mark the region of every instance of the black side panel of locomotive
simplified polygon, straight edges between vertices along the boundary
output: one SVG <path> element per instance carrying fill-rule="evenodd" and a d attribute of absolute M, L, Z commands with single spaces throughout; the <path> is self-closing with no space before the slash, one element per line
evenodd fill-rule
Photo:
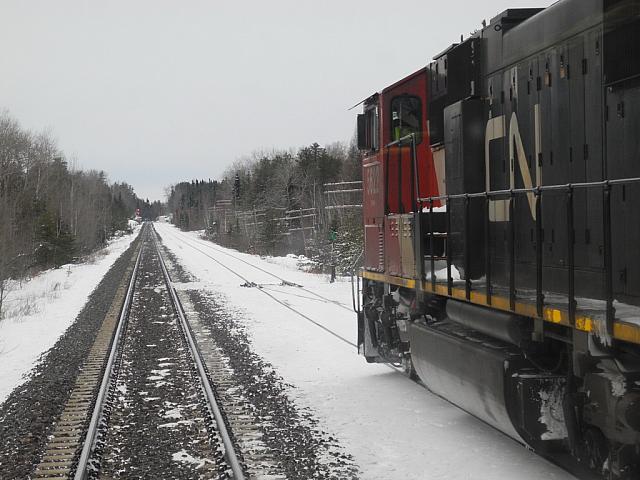
<path fill-rule="evenodd" d="M 505 137 L 489 142 L 489 186 L 492 191 L 511 188 L 511 167 L 513 171 L 513 188 L 525 188 L 521 168 L 527 169 L 533 186 L 603 180 L 602 124 L 603 120 L 601 28 L 603 13 L 602 0 L 563 0 L 508 29 L 501 28 L 507 12 L 495 18 L 482 34 L 487 46 L 483 63 L 490 108 L 489 118 L 504 117 Z M 573 238 L 576 294 L 580 296 L 603 297 L 602 191 L 597 189 L 592 191 L 576 190 L 573 195 L 574 229 L 570 233 L 567 226 L 567 196 L 565 192 L 545 193 L 542 204 L 542 230 L 543 290 L 566 292 L 568 287 L 568 242 Z M 509 280 L 509 263 L 510 227 L 514 229 L 515 257 L 515 286 L 519 289 L 536 287 L 536 244 L 533 199 L 522 195 L 515 195 L 513 219 L 491 223 L 491 254 L 494 282 L 505 285 Z M 517 125 L 524 150 L 526 166 L 516 152 L 511 166 L 510 152 L 516 148 L 510 144 L 513 122 Z"/>
<path fill-rule="evenodd" d="M 432 146 L 446 145 L 447 190 L 450 194 L 511 188 L 510 130 L 513 120 L 517 122 L 526 160 L 526 166 L 516 155 L 513 182 L 515 188 L 525 187 L 520 168 L 526 168 L 534 185 L 568 184 L 640 176 L 640 110 L 640 21 L 640 0 L 563 0 L 544 10 L 509 10 L 494 18 L 482 32 L 442 53 L 430 66 L 429 125 Z M 598 188 L 573 191 L 573 231 L 568 230 L 567 192 L 544 193 L 542 204 L 542 234 L 543 290 L 566 294 L 568 287 L 569 243 L 574 246 L 575 294 L 582 297 L 604 298 L 603 190 Z M 492 221 L 490 227 L 492 278 L 495 283 L 505 285 L 509 280 L 509 244 L 512 225 L 515 245 L 515 285 L 517 289 L 534 287 L 536 279 L 535 225 L 530 198 L 519 194 L 514 201 L 514 218 Z M 640 223 L 630 205 L 640 200 L 640 185 L 612 186 L 613 288 L 617 297 L 635 303 L 640 294 L 640 257 L 633 239 L 640 238 Z M 503 117 L 504 137 L 487 140 L 489 179 L 485 179 L 485 168 L 475 170 L 478 177 L 471 180 L 471 170 L 480 164 L 468 160 L 475 155 L 484 158 L 484 145 L 479 149 L 477 139 L 466 138 L 459 125 L 468 123 L 465 103 L 455 103 L 475 96 L 487 98 L 485 119 Z M 450 247 L 453 263 L 458 267 L 464 266 L 464 201 L 454 200 L 451 208 L 452 232 Z M 468 267 L 471 279 L 481 276 L 483 259 L 482 236 L 484 228 L 478 224 L 468 228 L 471 261 Z M 475 214 L 473 200 L 470 210 L 472 222 L 483 217 Z"/>
<path fill-rule="evenodd" d="M 607 114 L 605 126 L 607 143 L 606 152 L 606 168 L 607 178 L 640 177 L 640 89 L 640 0 L 608 0 L 606 6 L 603 40 L 604 60 L 604 80 L 607 86 L 605 96 Z M 640 235 L 640 224 L 636 207 L 640 201 L 640 186 L 633 184 L 612 187 L 612 203 L 615 207 L 612 212 L 613 272 L 613 286 L 615 297 L 634 303 L 632 298 L 640 296 L 640 253 L 636 242 Z"/>
<path fill-rule="evenodd" d="M 602 67 L 603 56 L 602 47 L 602 30 L 598 28 L 585 33 L 583 40 L 583 47 L 584 59 L 582 65 L 582 72 L 584 77 L 585 141 L 585 173 L 587 182 L 602 181 L 605 177 L 604 167 L 603 132 L 604 110 L 603 106 Z M 599 189 L 586 191 L 587 199 L 587 229 L 585 233 L 586 238 L 585 242 L 591 246 L 587 253 L 588 257 L 587 262 L 593 268 L 602 270 L 604 266 L 603 249 L 604 244 L 603 229 L 603 192 Z"/>
<path fill-rule="evenodd" d="M 476 193 L 484 191 L 484 177 L 485 165 L 483 160 L 485 111 L 484 102 L 480 99 L 470 99 L 457 102 L 445 108 L 444 113 L 445 139 L 445 172 L 448 194 Z M 453 199 L 448 207 L 451 211 L 451 228 L 448 241 L 449 254 L 454 264 L 460 267 L 464 265 L 465 254 L 468 256 L 468 271 L 463 273 L 465 278 L 476 279 L 484 275 L 484 221 L 485 211 L 483 198 Z M 465 208 L 468 208 L 468 220 L 465 214 Z"/>
<path fill-rule="evenodd" d="M 605 59 L 604 78 L 605 84 L 609 85 L 640 75 L 640 2 L 636 0 L 605 0 L 604 39 L 604 55 Z"/>
<path fill-rule="evenodd" d="M 607 107 L 609 111 L 609 117 L 606 124 L 607 146 L 607 171 L 609 178 L 640 177 L 640 86 L 640 80 L 629 80 L 607 89 Z M 613 285 L 615 296 L 631 301 L 627 296 L 640 297 L 640 254 L 636 240 L 640 237 L 640 224 L 637 206 L 640 201 L 640 186 L 633 184 L 612 187 L 612 203 L 616 207 L 612 209 L 613 275 Z"/>
<path fill-rule="evenodd" d="M 531 17 L 540 13 L 544 9 L 528 8 L 523 9 L 509 9 L 492 18 L 489 27 L 483 31 L 482 37 L 484 44 L 483 55 L 484 74 L 487 75 L 503 68 L 505 64 L 503 58 L 503 35 Z"/>
<path fill-rule="evenodd" d="M 517 65 L 507 70 L 504 87 L 509 93 L 505 114 L 510 115 L 517 113 L 519 131 L 524 148 L 530 177 L 534 185 L 537 184 L 537 178 L 538 164 L 543 160 L 536 155 L 536 107 L 540 101 L 540 93 L 537 87 L 537 79 L 539 75 L 539 61 L 537 56 L 523 61 Z M 528 197 L 516 198 L 515 213 L 517 218 L 521 222 L 515 232 L 515 256 L 518 262 L 532 266 L 535 262 L 535 231 Z M 516 187 L 521 186 L 521 175 L 516 175 Z M 519 173 L 519 167 L 515 169 Z"/>
<path fill-rule="evenodd" d="M 580 34 L 602 22 L 603 0 L 563 0 L 552 5 L 530 19 L 514 27 L 504 35 L 504 40 L 499 65 L 495 60 L 489 64 L 490 72 L 498 68 L 505 68 L 534 55 L 538 52 Z"/>
<path fill-rule="evenodd" d="M 416 372 L 430 390 L 450 400 L 455 404 L 515 439 L 528 445 L 539 452 L 549 452 L 561 448 L 562 432 L 550 431 L 541 413 L 556 402 L 547 403 L 549 398 L 562 398 L 564 387 L 564 377 L 536 372 L 532 370 L 519 350 L 501 342 L 450 322 L 445 321 L 430 325 L 420 322 L 410 322 L 408 329 Z"/>
<path fill-rule="evenodd" d="M 480 59 L 480 38 L 471 38 L 461 44 L 453 46 L 435 58 L 434 62 L 429 65 L 429 86 L 428 90 L 429 98 L 429 126 L 430 142 L 432 146 L 443 144 L 445 140 L 444 111 L 445 107 L 463 99 L 480 95 L 481 90 Z"/>

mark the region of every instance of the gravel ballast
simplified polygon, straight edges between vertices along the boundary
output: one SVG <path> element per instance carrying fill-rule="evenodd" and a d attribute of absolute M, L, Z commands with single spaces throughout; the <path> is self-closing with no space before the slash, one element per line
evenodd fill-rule
<path fill-rule="evenodd" d="M 46 354 L 34 369 L 29 379 L 14 390 L 0 407 L 0 479 L 28 478 L 39 458 L 53 426 L 52 422 L 60 415 L 69 396 L 81 366 L 85 360 L 103 320 L 111 305 L 117 289 L 124 280 L 124 274 L 132 262 L 134 251 L 140 241 L 138 237 L 131 245 L 115 262 L 93 292 L 74 322 Z"/>
<path fill-rule="evenodd" d="M 233 372 L 234 381 L 252 407 L 257 423 L 262 431 L 262 440 L 276 456 L 277 462 L 288 479 L 354 479 L 359 477 L 358 469 L 352 458 L 329 432 L 323 431 L 311 410 L 299 407 L 289 396 L 291 387 L 277 373 L 273 367 L 253 351 L 250 338 L 238 313 L 227 307 L 225 299 L 219 295 L 201 292 L 197 287 L 197 280 L 181 267 L 172 253 L 165 249 L 162 255 L 169 258 L 172 265 L 171 274 L 174 282 L 183 282 L 176 285 L 181 295 L 187 295 L 192 310 L 188 315 L 198 315 L 198 321 L 208 329 L 211 340 L 224 355 Z M 196 282 L 191 289 L 190 282 Z"/>
<path fill-rule="evenodd" d="M 100 478 L 164 478 L 181 479 L 204 478 L 226 478 L 227 465 L 223 460 L 219 441 L 205 405 L 200 382 L 188 347 L 165 285 L 155 248 L 150 241 L 145 241 L 134 294 L 126 329 L 114 394 L 109 406 L 110 413 L 101 448 Z"/>

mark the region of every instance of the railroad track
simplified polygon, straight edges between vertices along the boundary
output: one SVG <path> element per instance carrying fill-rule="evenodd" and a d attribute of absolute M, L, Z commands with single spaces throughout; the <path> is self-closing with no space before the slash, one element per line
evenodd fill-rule
<path fill-rule="evenodd" d="M 295 287 L 301 291 L 316 298 L 320 301 L 334 305 L 353 314 L 352 306 L 340 302 L 322 295 L 314 291 L 263 268 L 225 250 L 217 247 L 209 241 L 192 238 L 182 234 L 179 236 L 169 231 L 168 235 L 174 238 L 179 238 L 181 242 L 202 253 L 212 258 L 198 247 L 203 247 L 207 249 L 226 256 L 249 267 L 255 271 L 263 273 L 269 277 L 278 281 L 279 283 L 274 285 L 262 283 L 256 283 L 255 285 L 267 290 L 284 293 L 284 292 L 273 287 L 281 286 L 286 287 Z"/>
<path fill-rule="evenodd" d="M 88 432 L 95 428 L 96 421 L 92 414 L 92 405 L 105 395 L 106 382 L 104 381 L 105 361 L 107 371 L 112 367 L 114 358 L 111 354 L 114 349 L 110 347 L 113 338 L 118 338 L 129 308 L 134 283 L 140 262 L 142 249 L 139 248 L 134 264 L 128 270 L 130 277 L 129 285 L 121 285 L 116 292 L 113 302 L 97 335 L 88 357 L 77 379 L 73 390 L 61 416 L 57 420 L 42 457 L 34 472 L 34 478 L 71 478 L 79 464 L 79 456 Z"/>
<path fill-rule="evenodd" d="M 198 244 L 205 246 L 208 242 L 201 240 L 193 241 L 185 235 L 178 236 L 169 232 L 168 234 L 180 240 L 181 244 L 187 246 L 212 260 L 222 268 L 232 273 L 242 281 L 249 285 L 260 285 L 254 281 L 246 274 L 241 274 L 235 270 L 231 264 L 224 261 L 219 257 L 215 257 L 199 247 Z M 566 458 L 562 458 L 538 452 L 541 456 L 551 463 L 580 478 L 586 480 L 602 480 L 599 476 L 579 465 L 569 462 Z M 297 315 L 315 324 L 344 343 L 349 345 L 355 347 L 355 344 L 323 325 L 312 319 L 303 312 L 295 308 L 273 295 L 273 292 L 263 287 L 258 289 L 276 302 L 282 305 Z M 209 249 L 230 258 L 234 261 L 238 261 L 251 267 L 257 271 L 262 272 L 277 279 L 284 280 L 283 278 L 266 270 L 252 264 L 219 248 L 210 245 Z M 384 363 L 387 367 L 401 374 L 411 381 L 416 383 L 424 388 L 433 395 L 437 396 L 448 403 L 452 403 L 447 399 L 440 396 L 430 390 L 417 378 L 410 377 L 402 367 L 389 363 Z M 310 292 L 307 288 L 303 290 Z M 163 231 L 163 235 L 168 232 Z"/>
<path fill-rule="evenodd" d="M 342 335 L 332 330 L 320 322 L 315 320 L 304 312 L 292 306 L 287 302 L 277 296 L 276 292 L 266 288 L 259 282 L 255 282 L 249 276 L 241 274 L 233 267 L 217 258 L 195 245 L 189 239 L 170 233 L 168 234 L 174 238 L 179 239 L 181 243 L 188 246 L 214 262 L 237 277 L 248 287 L 259 287 L 258 290 L 275 302 L 281 305 L 303 319 L 315 325 L 340 341 L 352 347 L 357 348 L 357 345 Z M 344 308 L 353 313 L 351 308 L 346 307 L 342 304 L 303 287 L 293 282 L 290 282 L 264 269 L 263 269 L 218 248 L 212 247 L 216 252 L 223 254 L 251 267 L 256 270 L 282 281 L 282 285 L 285 285 L 300 289 L 338 307 Z M 279 291 L 280 294 L 291 295 L 291 292 L 283 292 Z"/>
<path fill-rule="evenodd" d="M 283 389 L 285 385 L 274 375 L 274 371 L 248 348 L 233 317 L 229 317 L 223 300 L 210 302 L 210 297 L 200 295 L 200 291 L 189 287 L 189 275 L 184 272 L 165 246 L 167 263 L 169 270 L 175 269 L 177 293 L 189 316 L 189 322 L 213 383 L 222 387 L 218 391 L 222 404 L 230 407 L 227 417 L 242 453 L 249 477 L 270 480 L 318 478 L 337 479 L 354 479 L 356 469 L 349 466 L 350 459 L 337 450 L 330 437 L 320 430 L 309 428 L 313 423 L 306 414 L 301 415 L 286 396 Z M 342 459 L 336 463 L 331 459 Z"/>
<path fill-rule="evenodd" d="M 229 372 L 225 370 L 224 360 L 209 343 L 204 360 L 175 289 L 151 227 L 145 225 L 142 241 L 127 285 L 122 286 L 102 326 L 61 416 L 57 420 L 40 461 L 33 474 L 32 478 L 116 478 L 120 477 L 191 478 L 194 471 L 201 478 L 223 478 L 244 479 L 258 468 L 268 473 L 264 478 L 283 479 L 269 463 L 269 456 L 265 449 L 243 455 L 238 449 L 238 443 L 259 442 L 259 433 L 241 402 L 220 406 L 220 400 L 231 400 L 224 390 L 229 384 Z M 174 454 L 170 457 L 173 472 L 165 471 L 160 463 L 153 464 L 155 449 L 161 459 L 166 457 L 164 449 Z M 229 426 L 238 427 L 239 437 L 229 430 Z M 159 349 L 162 341 L 171 342 Z M 143 409 L 142 416 L 137 410 L 141 405 Z M 136 464 L 146 458 L 148 463 Z"/>
<path fill-rule="evenodd" d="M 334 331 L 325 325 L 315 320 L 304 312 L 292 306 L 284 300 L 274 295 L 275 291 L 264 288 L 261 284 L 252 281 L 249 277 L 239 273 L 230 265 L 211 255 L 194 244 L 191 239 L 183 235 L 179 236 L 166 231 L 162 234 L 167 234 L 175 239 L 180 240 L 181 244 L 186 245 L 213 261 L 221 267 L 230 272 L 241 280 L 248 286 L 261 286 L 258 290 L 280 305 L 289 310 L 299 317 L 315 325 L 348 346 L 357 348 L 357 345 L 339 333 Z M 292 282 L 289 282 L 281 277 L 214 246 L 210 246 L 210 249 L 215 251 L 249 266 L 257 270 L 282 281 L 284 285 L 289 285 L 294 286 L 312 294 L 330 303 L 347 310 L 353 315 L 353 308 L 347 307 L 343 304 L 323 296 Z M 395 372 L 407 375 L 402 366 L 388 363 L 383 364 Z M 206 241 L 197 241 L 205 246 L 211 243 Z M 290 296 L 291 292 L 277 292 L 285 294 L 282 296 Z M 424 387 L 422 383 L 418 381 L 419 384 Z"/>
<path fill-rule="evenodd" d="M 185 309 L 172 281 L 167 264 L 163 256 L 154 230 L 153 240 L 160 262 L 166 284 L 170 292 L 173 304 L 179 317 L 198 369 L 199 374 L 218 427 L 224 430 L 223 436 L 225 451 L 230 452 L 231 479 L 238 480 L 246 478 L 260 478 L 266 480 L 286 480 L 286 476 L 280 470 L 273 454 L 263 442 L 259 421 L 253 414 L 253 410 L 242 394 L 240 386 L 234 381 L 232 369 L 228 367 L 228 362 L 221 350 L 216 346 L 215 341 L 197 318 L 187 319 Z"/>

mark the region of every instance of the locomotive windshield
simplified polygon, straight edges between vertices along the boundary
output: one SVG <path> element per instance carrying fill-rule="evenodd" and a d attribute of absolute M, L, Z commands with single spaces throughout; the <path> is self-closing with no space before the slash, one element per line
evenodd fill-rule
<path fill-rule="evenodd" d="M 416 96 L 402 95 L 392 99 L 391 104 L 392 120 L 391 124 L 392 130 L 391 134 L 393 141 L 414 133 L 416 134 L 416 142 L 419 143 L 422 138 L 422 126 L 421 103 L 420 99 Z"/>

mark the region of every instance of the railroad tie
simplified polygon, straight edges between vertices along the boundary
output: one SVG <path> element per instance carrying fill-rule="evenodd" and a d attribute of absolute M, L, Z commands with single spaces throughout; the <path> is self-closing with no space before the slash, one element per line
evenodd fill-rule
<path fill-rule="evenodd" d="M 117 327 L 118 321 L 126 292 L 126 286 L 121 284 L 116 293 L 85 362 L 82 366 L 74 384 L 72 391 L 58 420 L 56 421 L 39 464 L 36 467 L 33 477 L 38 479 L 57 478 L 70 478 L 74 469 L 74 464 L 83 444 L 85 430 L 93 411 L 94 398 L 101 382 L 103 370 L 114 333 Z M 128 279 L 133 269 L 132 263 L 125 272 L 123 279 Z"/>

